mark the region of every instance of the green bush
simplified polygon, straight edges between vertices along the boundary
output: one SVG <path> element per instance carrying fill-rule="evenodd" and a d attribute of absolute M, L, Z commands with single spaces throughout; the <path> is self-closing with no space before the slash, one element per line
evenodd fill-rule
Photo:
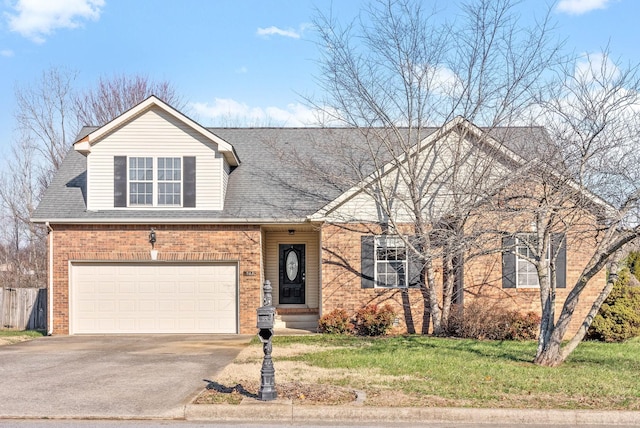
<path fill-rule="evenodd" d="M 631 273 L 633 268 L 637 273 L 640 265 L 637 257 L 632 257 L 626 261 L 631 268 L 624 267 L 619 273 L 619 276 L 610 294 L 602 305 L 598 313 L 594 319 L 587 333 L 587 338 L 607 342 L 621 342 L 636 336 L 640 336 L 640 288 L 629 286 Z"/>
<path fill-rule="evenodd" d="M 350 317 L 345 309 L 338 308 L 322 316 L 319 321 L 319 332 L 329 334 L 346 334 L 351 332 L 353 328 L 353 325 L 350 321 Z"/>
<path fill-rule="evenodd" d="M 456 337 L 486 340 L 529 340 L 537 338 L 540 326 L 540 316 L 532 311 L 525 314 L 516 311 L 509 310 L 497 305 L 488 305 L 483 301 L 475 301 L 464 307 L 464 311 L 454 310 L 448 326 L 448 334 Z"/>
<path fill-rule="evenodd" d="M 392 307 L 388 304 L 378 308 L 379 305 L 371 304 L 357 311 L 355 316 L 354 329 L 356 334 L 362 336 L 381 336 L 387 334 L 396 319 L 396 314 Z"/>
<path fill-rule="evenodd" d="M 640 252 L 631 252 L 627 257 L 625 261 L 626 266 L 629 268 L 630 273 L 636 277 L 636 279 L 640 280 Z"/>

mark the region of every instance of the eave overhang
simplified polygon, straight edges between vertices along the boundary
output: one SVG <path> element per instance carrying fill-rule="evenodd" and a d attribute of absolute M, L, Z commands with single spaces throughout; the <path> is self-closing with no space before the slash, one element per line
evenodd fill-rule
<path fill-rule="evenodd" d="M 143 112 L 153 107 L 158 107 L 213 142 L 218 145 L 218 151 L 223 155 L 230 166 L 234 167 L 239 165 L 240 161 L 232 145 L 227 142 L 193 120 L 186 116 L 153 95 L 114 119 L 105 125 L 95 130 L 74 143 L 74 149 L 86 156 L 90 153 L 93 145 L 110 132 L 129 121 Z"/>

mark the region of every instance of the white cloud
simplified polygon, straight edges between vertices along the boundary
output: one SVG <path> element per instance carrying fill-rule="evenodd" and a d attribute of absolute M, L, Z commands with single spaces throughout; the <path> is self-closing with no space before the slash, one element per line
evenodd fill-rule
<path fill-rule="evenodd" d="M 585 54 L 576 63 L 574 73 L 577 80 L 586 83 L 591 83 L 595 81 L 600 81 L 604 79 L 612 80 L 618 77 L 621 72 L 609 57 L 602 53 L 595 53 L 593 54 Z"/>
<path fill-rule="evenodd" d="M 96 20 L 100 18 L 101 8 L 105 5 L 105 0 L 18 0 L 13 7 L 16 13 L 5 12 L 5 16 L 8 22 L 10 30 L 18 33 L 37 43 L 43 43 L 46 36 L 51 35 L 57 28 L 76 28 L 81 26 L 83 20 Z"/>
<path fill-rule="evenodd" d="M 213 103 L 201 102 L 192 104 L 191 107 L 202 123 L 209 124 L 212 120 L 214 126 L 277 126 L 298 127 L 311 126 L 317 123 L 317 115 L 315 111 L 297 103 L 290 103 L 284 108 L 272 106 L 268 107 L 252 107 L 244 103 L 231 99 L 216 98 Z"/>
<path fill-rule="evenodd" d="M 5 57 L 12 57 L 14 56 L 14 52 L 12 50 L 6 49 L 4 50 L 0 50 L 0 56 Z"/>
<path fill-rule="evenodd" d="M 560 0 L 557 6 L 558 11 L 570 14 L 577 15 L 583 14 L 597 9 L 605 9 L 612 0 Z"/>
<path fill-rule="evenodd" d="M 293 29 L 288 29 L 286 30 L 273 26 L 265 28 L 257 28 L 257 35 L 261 36 L 265 36 L 276 35 L 298 39 L 301 37 L 301 30 L 300 32 Z"/>

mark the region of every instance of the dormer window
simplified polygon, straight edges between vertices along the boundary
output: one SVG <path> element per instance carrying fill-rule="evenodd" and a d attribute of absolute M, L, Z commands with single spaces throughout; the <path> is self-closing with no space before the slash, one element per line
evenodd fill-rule
<path fill-rule="evenodd" d="M 195 157 L 135 157 L 115 156 L 114 161 L 114 207 L 195 207 Z"/>
<path fill-rule="evenodd" d="M 129 157 L 129 205 L 153 205 L 153 158 L 149 157 Z"/>
<path fill-rule="evenodd" d="M 129 206 L 139 205 L 148 206 L 181 206 L 182 171 L 181 158 L 177 157 L 160 157 L 156 158 L 148 157 L 129 157 Z"/>
<path fill-rule="evenodd" d="M 158 205 L 181 205 L 181 187 L 182 189 L 181 158 L 157 158 L 158 172 L 157 178 L 158 184 Z"/>

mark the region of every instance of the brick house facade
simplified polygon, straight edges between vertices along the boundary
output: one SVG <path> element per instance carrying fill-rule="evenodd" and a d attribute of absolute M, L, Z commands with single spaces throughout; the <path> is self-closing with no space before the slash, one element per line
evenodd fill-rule
<path fill-rule="evenodd" d="M 156 98 L 152 97 L 103 127 L 84 127 L 32 218 L 49 228 L 49 334 L 127 333 L 255 333 L 256 310 L 261 304 L 261 285 L 266 279 L 272 282 L 280 327 L 314 329 L 320 316 L 340 307 L 352 312 L 370 303 L 390 303 L 397 308 L 399 331 L 421 332 L 426 319 L 423 292 L 415 283 L 415 273 L 410 265 L 386 273 L 397 285 L 379 287 L 378 274 L 363 272 L 374 252 L 370 245 L 387 236 L 375 218 L 376 205 L 355 190 L 319 183 L 310 184 L 304 192 L 295 187 L 305 182 L 280 155 L 295 146 L 295 155 L 303 159 L 330 158 L 332 150 L 319 151 L 318 143 L 326 140 L 357 139 L 356 130 L 312 128 L 204 128 Z M 465 262 L 459 283 L 464 303 L 483 300 L 521 311 L 539 311 L 539 296 L 536 288 L 505 288 L 504 253 L 497 251 Z M 581 236 L 566 236 L 566 287 L 556 291 L 560 303 L 587 261 L 589 249 Z M 590 284 L 573 321 L 579 324 L 604 280 L 603 272 Z M 458 118 L 444 128 L 476 140 L 483 131 Z M 512 222 L 504 225 L 505 230 L 524 227 Z M 436 140 L 441 128 L 429 130 Z M 501 244 L 498 240 L 489 244 L 498 250 Z M 436 268 L 440 284 L 443 269 Z"/>

